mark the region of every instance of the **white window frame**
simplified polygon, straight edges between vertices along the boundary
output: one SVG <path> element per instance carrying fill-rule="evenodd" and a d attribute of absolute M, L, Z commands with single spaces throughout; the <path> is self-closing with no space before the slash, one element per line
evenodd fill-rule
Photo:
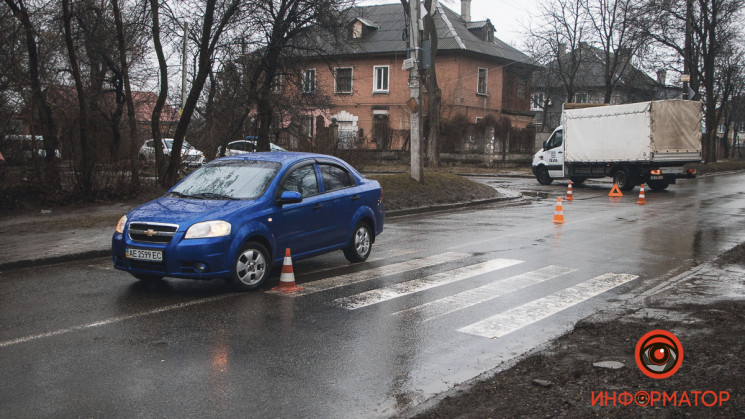
<path fill-rule="evenodd" d="M 531 96 L 531 111 L 543 111 L 543 107 L 546 101 L 545 94 L 544 92 L 534 92 Z M 534 97 L 539 96 L 540 96 L 540 99 L 541 103 L 539 104 L 535 103 Z"/>
<path fill-rule="evenodd" d="M 488 95 L 488 68 L 485 68 L 479 67 L 477 73 L 477 87 L 476 91 L 478 95 L 484 95 L 484 96 Z M 484 92 L 480 91 L 481 83 L 481 77 L 482 71 L 483 69 L 484 79 Z"/>
<path fill-rule="evenodd" d="M 301 90 L 303 94 L 316 94 L 316 70 L 317 69 L 313 68 L 303 70 L 302 85 Z M 308 84 L 308 74 L 312 74 L 312 80 L 310 86 Z"/>
<path fill-rule="evenodd" d="M 354 67 L 336 67 L 334 70 L 334 93 L 339 94 L 352 94 L 354 90 Z M 345 70 L 347 69 L 351 71 L 350 78 L 350 91 L 340 91 L 337 84 L 338 76 L 337 74 L 339 70 Z"/>
<path fill-rule="evenodd" d="M 576 92 L 574 96 L 574 103 L 590 103 L 590 95 L 586 92 Z M 578 98 L 579 95 L 583 95 L 584 99 L 584 101 L 580 102 Z"/>
<path fill-rule="evenodd" d="M 390 93 L 390 66 L 386 65 L 382 65 L 378 66 L 373 66 L 373 93 Z M 384 88 L 379 88 L 380 81 L 379 74 L 379 70 L 382 70 L 385 69 L 385 84 Z"/>

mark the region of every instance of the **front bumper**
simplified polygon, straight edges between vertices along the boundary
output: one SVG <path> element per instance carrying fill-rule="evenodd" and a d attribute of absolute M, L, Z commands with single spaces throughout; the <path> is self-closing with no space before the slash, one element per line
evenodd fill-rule
<path fill-rule="evenodd" d="M 231 257 L 229 253 L 232 236 L 215 238 L 195 239 L 183 239 L 184 232 L 177 232 L 169 243 L 161 243 L 141 242 L 132 240 L 125 229 L 125 234 L 114 233 L 112 240 L 112 260 L 115 268 L 135 274 L 155 276 L 197 279 L 228 278 L 232 277 L 231 268 Z M 155 262 L 134 260 L 126 258 L 125 253 L 127 247 L 148 250 L 159 250 L 163 252 L 163 262 Z M 198 269 L 203 265 L 204 269 Z"/>

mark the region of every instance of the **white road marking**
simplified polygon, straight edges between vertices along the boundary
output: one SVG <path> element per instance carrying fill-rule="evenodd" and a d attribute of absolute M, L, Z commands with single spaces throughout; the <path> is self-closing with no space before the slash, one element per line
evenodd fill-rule
<path fill-rule="evenodd" d="M 392 257 L 403 255 L 412 254 L 421 251 L 421 249 L 411 249 L 407 250 L 401 249 L 393 249 L 386 252 L 390 255 L 386 256 L 380 256 L 373 258 L 369 258 L 364 262 L 365 264 L 378 261 L 390 259 Z M 302 272 L 303 275 L 309 275 L 328 271 L 340 269 L 348 265 L 338 265 L 330 267 L 314 270 L 306 272 Z"/>
<path fill-rule="evenodd" d="M 637 275 L 607 273 L 590 280 L 512 309 L 460 329 L 459 332 L 490 338 L 496 338 L 501 337 L 559 312 L 632 280 L 637 278 Z"/>
<path fill-rule="evenodd" d="M 519 260 L 505 259 L 495 259 L 489 261 L 470 266 L 455 269 L 451 271 L 436 274 L 426 277 L 396 284 L 386 287 L 365 292 L 352 296 L 336 299 L 333 304 L 351 310 L 368 306 L 425 290 L 463 280 L 518 264 L 524 262 Z"/>
<path fill-rule="evenodd" d="M 358 272 L 331 277 L 326 279 L 299 284 L 303 289 L 297 292 L 291 293 L 287 293 L 268 291 L 267 292 L 290 297 L 302 296 L 371 280 L 390 275 L 397 274 L 464 258 L 470 256 L 469 254 L 447 252 L 442 254 L 427 257 L 389 265 Z"/>
<path fill-rule="evenodd" d="M 82 325 L 75 326 L 45 333 L 23 337 L 7 341 L 0 342 L 0 348 L 2 348 L 18 344 L 78 331 L 107 325 L 124 321 L 175 310 L 188 307 L 212 302 L 236 296 L 240 294 L 230 294 L 196 300 L 162 307 L 155 309 L 124 316 L 120 316 Z"/>
<path fill-rule="evenodd" d="M 543 268 L 504 279 L 498 280 L 480 287 L 476 288 L 394 313 L 412 315 L 421 320 L 426 321 L 494 299 L 507 294 L 557 277 L 577 270 L 575 269 L 552 265 Z"/>

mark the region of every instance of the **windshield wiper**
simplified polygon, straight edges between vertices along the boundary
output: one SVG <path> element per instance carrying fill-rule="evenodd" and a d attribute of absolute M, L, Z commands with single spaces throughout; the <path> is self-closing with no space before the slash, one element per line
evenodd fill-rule
<path fill-rule="evenodd" d="M 193 196 L 186 194 L 174 191 L 170 191 L 172 192 L 169 192 L 169 196 L 174 196 L 184 198 L 190 198 Z"/>
<path fill-rule="evenodd" d="M 227 195 L 217 193 L 207 192 L 201 192 L 203 193 L 199 193 L 189 196 L 192 197 L 204 199 L 209 199 L 230 200 L 239 200 L 239 198 L 237 198 Z"/>

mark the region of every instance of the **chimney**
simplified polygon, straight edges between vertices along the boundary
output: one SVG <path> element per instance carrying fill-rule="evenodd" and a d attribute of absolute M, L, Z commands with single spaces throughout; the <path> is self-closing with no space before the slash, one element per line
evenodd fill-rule
<path fill-rule="evenodd" d="M 461 16 L 465 22 L 471 22 L 471 0 L 461 0 Z"/>
<path fill-rule="evenodd" d="M 659 84 L 663 86 L 666 85 L 666 71 L 665 69 L 661 69 L 657 71 L 657 81 Z"/>

